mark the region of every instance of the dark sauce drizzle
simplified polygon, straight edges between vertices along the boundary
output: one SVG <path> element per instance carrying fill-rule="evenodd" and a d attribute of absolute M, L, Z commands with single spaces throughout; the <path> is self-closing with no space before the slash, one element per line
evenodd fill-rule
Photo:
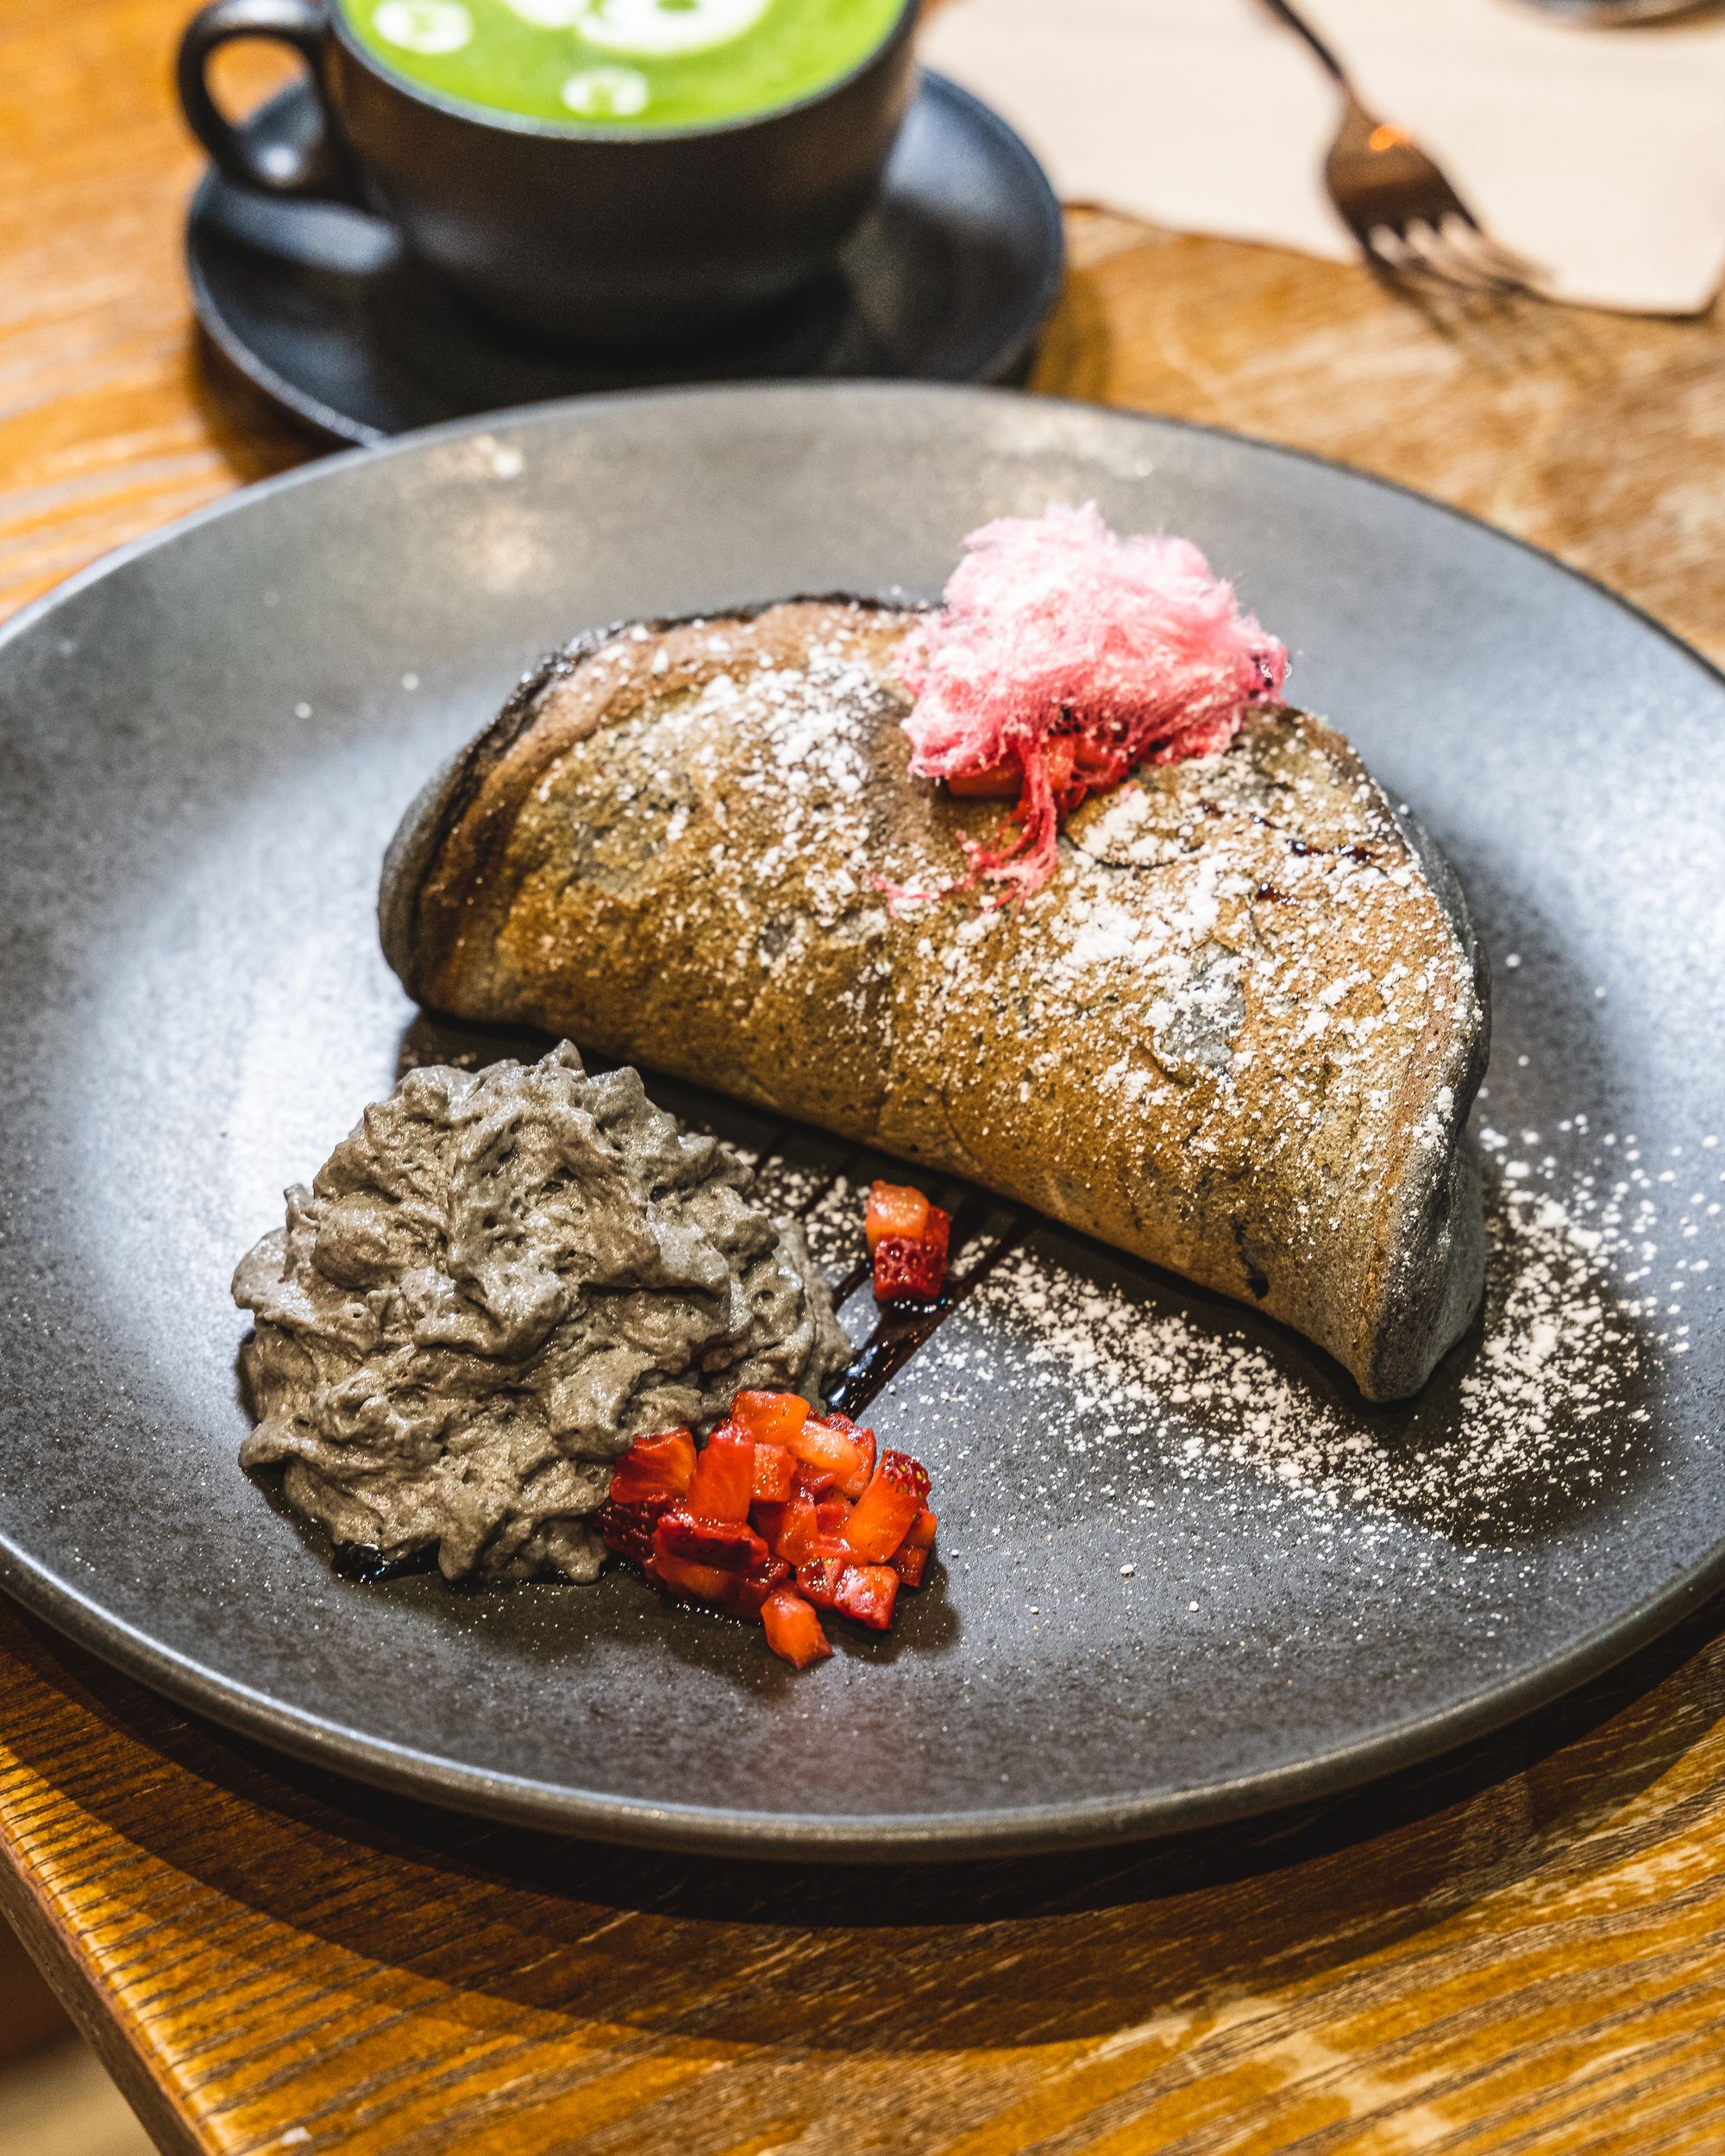
<path fill-rule="evenodd" d="M 1250 812 L 1248 822 L 1284 837 L 1289 853 L 1298 859 L 1315 856 L 1343 858 L 1362 865 L 1375 865 L 1378 855 L 1375 846 L 1353 841 L 1337 847 L 1315 846 L 1302 837 L 1287 834 L 1283 826 L 1261 812 Z M 1220 817 L 1226 813 L 1220 805 L 1202 799 L 1198 805 L 1206 816 Z M 1266 886 L 1259 896 L 1270 895 L 1279 898 L 1284 895 Z"/>
<path fill-rule="evenodd" d="M 900 1300 L 883 1306 L 874 1331 L 856 1352 L 829 1395 L 831 1409 L 853 1417 L 865 1409 L 956 1308 L 961 1307 L 1030 1232 L 1029 1216 L 1016 1213 L 981 1257 L 938 1301 Z M 962 1256 L 978 1238 L 985 1223 L 999 1209 L 973 1195 L 962 1201 L 954 1217 L 952 1239 L 955 1252 Z M 846 1300 L 869 1278 L 869 1267 L 856 1269 L 840 1286 L 839 1300 Z"/>
<path fill-rule="evenodd" d="M 855 1266 L 831 1288 L 835 1310 L 842 1309 L 850 1299 L 872 1276 L 872 1263 L 866 1257 Z"/>
<path fill-rule="evenodd" d="M 426 1573 L 436 1569 L 436 1551 L 429 1546 L 392 1558 L 373 1545 L 342 1542 L 335 1546 L 331 1569 L 342 1580 L 363 1584 L 374 1584 L 409 1576 Z"/>

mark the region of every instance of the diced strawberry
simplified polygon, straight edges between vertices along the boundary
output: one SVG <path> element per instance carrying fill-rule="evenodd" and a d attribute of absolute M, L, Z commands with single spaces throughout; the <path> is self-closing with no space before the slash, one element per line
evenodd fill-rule
<path fill-rule="evenodd" d="M 841 1573 L 833 1593 L 833 1606 L 843 1614 L 875 1629 L 884 1631 L 889 1627 L 900 1582 L 898 1573 L 887 1564 L 848 1565 Z"/>
<path fill-rule="evenodd" d="M 670 1557 L 694 1564 L 732 1572 L 748 1571 L 763 1566 L 769 1554 L 764 1540 L 744 1523 L 699 1519 L 681 1507 L 667 1512 L 659 1520 L 654 1532 L 652 1546 L 656 1557 Z"/>
<path fill-rule="evenodd" d="M 798 1492 L 781 1509 L 780 1522 L 775 1532 L 768 1533 L 763 1523 L 761 1530 L 775 1552 L 795 1565 L 812 1553 L 819 1532 L 817 1508 L 808 1497 Z"/>
<path fill-rule="evenodd" d="M 852 1568 L 846 1556 L 814 1554 L 797 1564 L 795 1570 L 797 1589 L 816 1608 L 833 1608 L 839 1582 L 845 1572 Z"/>
<path fill-rule="evenodd" d="M 644 1564 L 651 1551 L 655 1530 L 663 1514 L 678 1501 L 669 1497 L 662 1497 L 625 1504 L 609 1500 L 599 1507 L 596 1524 L 607 1549 L 637 1564 Z"/>
<path fill-rule="evenodd" d="M 646 1567 L 649 1576 L 678 1595 L 723 1604 L 731 1594 L 735 1574 L 671 1556 L 655 1553 Z"/>
<path fill-rule="evenodd" d="M 822 1539 L 837 1543 L 844 1541 L 853 1508 L 850 1500 L 835 1492 L 822 1500 L 816 1507 L 817 1532 Z"/>
<path fill-rule="evenodd" d="M 758 1619 L 766 1599 L 789 1580 L 792 1569 L 783 1559 L 769 1556 L 760 1570 L 731 1576 L 732 1583 L 724 1597 L 724 1605 L 731 1613 L 749 1621 Z"/>
<path fill-rule="evenodd" d="M 875 1434 L 871 1429 L 855 1430 L 854 1435 L 859 1455 L 857 1464 L 851 1473 L 840 1478 L 837 1487 L 840 1491 L 853 1501 L 861 1495 L 873 1475 L 876 1464 L 877 1444 Z"/>
<path fill-rule="evenodd" d="M 871 1433 L 859 1431 L 846 1417 L 834 1415 L 821 1419 L 811 1417 L 800 1431 L 792 1448 L 801 1465 L 831 1476 L 840 1489 L 853 1495 L 865 1487 L 873 1463 L 874 1439 Z"/>
<path fill-rule="evenodd" d="M 687 1494 L 696 1466 L 696 1450 L 693 1435 L 687 1428 L 679 1427 L 658 1433 L 637 1437 L 614 1466 L 610 1491 L 612 1501 L 623 1506 L 658 1498 L 680 1498 Z"/>
<path fill-rule="evenodd" d="M 921 1238 L 888 1238 L 881 1239 L 874 1248 L 874 1293 L 880 1302 L 907 1300 L 938 1301 L 944 1287 L 950 1233 L 950 1217 L 938 1208 L 930 1206 L 928 1226 Z"/>
<path fill-rule="evenodd" d="M 756 1441 L 753 1463 L 752 1499 L 754 1502 L 784 1503 L 792 1494 L 796 1463 L 791 1452 L 781 1445 Z"/>
<path fill-rule="evenodd" d="M 872 1184 L 865 1212 L 865 1234 L 871 1254 L 884 1238 L 900 1238 L 914 1242 L 923 1238 L 932 1209 L 927 1197 L 912 1187 L 894 1185 L 878 1180 Z"/>
<path fill-rule="evenodd" d="M 769 1649 L 799 1670 L 831 1655 L 831 1651 L 815 1609 L 802 1595 L 787 1587 L 781 1587 L 766 1598 L 761 1614 Z"/>
<path fill-rule="evenodd" d="M 815 1611 L 831 1608 L 877 1630 L 889 1628 L 899 1586 L 920 1584 L 937 1532 L 925 1470 L 905 1453 L 877 1452 L 876 1437 L 841 1413 L 815 1417 L 794 1395 L 739 1394 L 734 1415 L 699 1449 L 686 1429 L 637 1438 L 614 1469 L 611 1496 L 599 1510 L 597 1524 L 608 1548 L 640 1566 L 646 1576 L 680 1599 L 703 1602 L 768 1627 L 772 1650 L 800 1669 L 830 1651 Z"/>
<path fill-rule="evenodd" d="M 905 1586 L 914 1589 L 921 1585 L 930 1552 L 928 1548 L 906 1542 L 893 1555 L 890 1563 Z"/>
<path fill-rule="evenodd" d="M 727 1422 L 714 1432 L 699 1455 L 687 1496 L 688 1510 L 702 1518 L 712 1520 L 745 1522 L 753 1493 L 755 1444 L 750 1435 Z"/>
<path fill-rule="evenodd" d="M 790 1445 L 812 1412 L 807 1402 L 796 1395 L 758 1390 L 743 1390 L 734 1396 L 730 1420 L 746 1431 L 757 1445 Z"/>
<path fill-rule="evenodd" d="M 913 1188 L 877 1181 L 872 1186 L 865 1216 L 865 1233 L 874 1263 L 875 1292 L 877 1300 L 937 1300 L 944 1289 L 950 1230 L 950 1216 Z"/>
<path fill-rule="evenodd" d="M 855 1507 L 844 1532 L 847 1543 L 861 1559 L 875 1564 L 885 1562 L 900 1546 L 924 1508 L 930 1485 L 926 1470 L 909 1455 L 889 1449 L 882 1452 L 874 1476 Z"/>

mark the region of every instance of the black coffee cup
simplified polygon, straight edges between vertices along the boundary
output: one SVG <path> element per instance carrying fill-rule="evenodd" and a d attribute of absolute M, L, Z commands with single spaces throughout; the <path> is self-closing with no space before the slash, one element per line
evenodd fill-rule
<path fill-rule="evenodd" d="M 563 345 L 641 352 L 687 347 L 774 304 L 826 266 L 872 201 L 913 90 L 913 34 L 919 0 L 906 0 L 892 30 L 859 67 L 800 103 L 739 118 L 678 129 L 586 128 L 454 102 L 392 72 L 357 43 L 332 0 L 213 0 L 187 26 L 179 56 L 179 91 L 190 125 L 229 180 L 276 195 L 361 202 L 391 219 L 412 252 L 486 314 Z M 317 92 L 317 126 L 305 141 L 260 151 L 217 110 L 207 85 L 208 60 L 219 45 L 248 36 L 279 40 L 304 57 Z"/>

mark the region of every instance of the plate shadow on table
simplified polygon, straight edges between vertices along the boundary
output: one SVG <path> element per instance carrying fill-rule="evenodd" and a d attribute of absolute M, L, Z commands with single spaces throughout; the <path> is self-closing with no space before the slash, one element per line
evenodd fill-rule
<path fill-rule="evenodd" d="M 242 375 L 228 365 L 201 330 L 187 341 L 182 361 L 187 394 L 198 411 L 202 427 L 237 485 L 247 486 L 267 479 L 328 452 L 329 446 L 279 413 Z"/>
<path fill-rule="evenodd" d="M 926 1868 L 775 1865 L 643 1854 L 481 1823 L 302 1766 L 180 1712 L 24 1618 L 12 1627 L 14 1651 L 122 1737 L 153 1747 L 166 1770 L 147 1778 L 116 1775 L 99 1740 L 41 1761 L 64 1796 L 140 1847 L 236 1902 L 314 1934 L 346 1953 L 437 1983 L 443 2012 L 474 2014 L 461 1992 L 690 2040 L 880 2053 L 1051 2043 L 1102 2035 L 1183 2005 L 1300 1982 L 1408 1940 L 1552 1864 L 1571 1882 L 1670 1835 L 1672 1809 L 1634 1806 L 1725 1713 L 1725 1601 L 1716 1601 L 1605 1677 L 1490 1739 L 1336 1800 L 1199 1834 L 1088 1854 Z M 885 1947 L 919 1982 L 875 1986 L 859 2015 L 859 1965 Z M 794 1938 L 798 1961 L 781 1987 L 740 1972 Z M 8 1739 L 28 1764 L 41 1732 L 27 1719 Z M 1001 1981 L 1003 1964 L 1035 1954 L 1021 1985 Z M 261 1835 L 245 1807 L 262 1808 L 277 1829 Z M 367 1870 L 367 1891 L 353 1892 L 355 1851 Z"/>

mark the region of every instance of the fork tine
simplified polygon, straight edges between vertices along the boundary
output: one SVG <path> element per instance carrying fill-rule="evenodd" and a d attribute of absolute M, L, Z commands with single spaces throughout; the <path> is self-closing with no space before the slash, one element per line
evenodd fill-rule
<path fill-rule="evenodd" d="M 1466 243 L 1482 263 L 1507 282 L 1533 292 L 1539 292 L 1547 281 L 1548 273 L 1540 264 L 1502 244 L 1477 224 L 1477 221 L 1464 210 L 1459 216 L 1467 235 Z"/>
<path fill-rule="evenodd" d="M 1440 271 L 1421 248 L 1413 242 L 1408 234 L 1385 222 L 1371 228 L 1364 242 L 1369 255 L 1393 278 L 1413 285 L 1453 288 L 1458 281 Z"/>
<path fill-rule="evenodd" d="M 1360 235 L 1368 254 L 1377 260 L 1392 273 L 1403 276 L 1416 276 L 1421 273 L 1420 262 L 1400 233 L 1386 222 L 1375 225 Z"/>
<path fill-rule="evenodd" d="M 1411 219 L 1402 233 L 1405 244 L 1421 273 L 1461 288 L 1479 291 L 1502 291 L 1501 283 L 1470 260 L 1438 227 L 1427 219 Z"/>
<path fill-rule="evenodd" d="M 1501 292 L 1522 291 L 1529 289 L 1526 276 L 1509 266 L 1515 259 L 1494 243 L 1465 212 L 1451 212 L 1442 219 L 1440 229 L 1442 238 L 1453 253 L 1489 281 L 1491 288 Z"/>

